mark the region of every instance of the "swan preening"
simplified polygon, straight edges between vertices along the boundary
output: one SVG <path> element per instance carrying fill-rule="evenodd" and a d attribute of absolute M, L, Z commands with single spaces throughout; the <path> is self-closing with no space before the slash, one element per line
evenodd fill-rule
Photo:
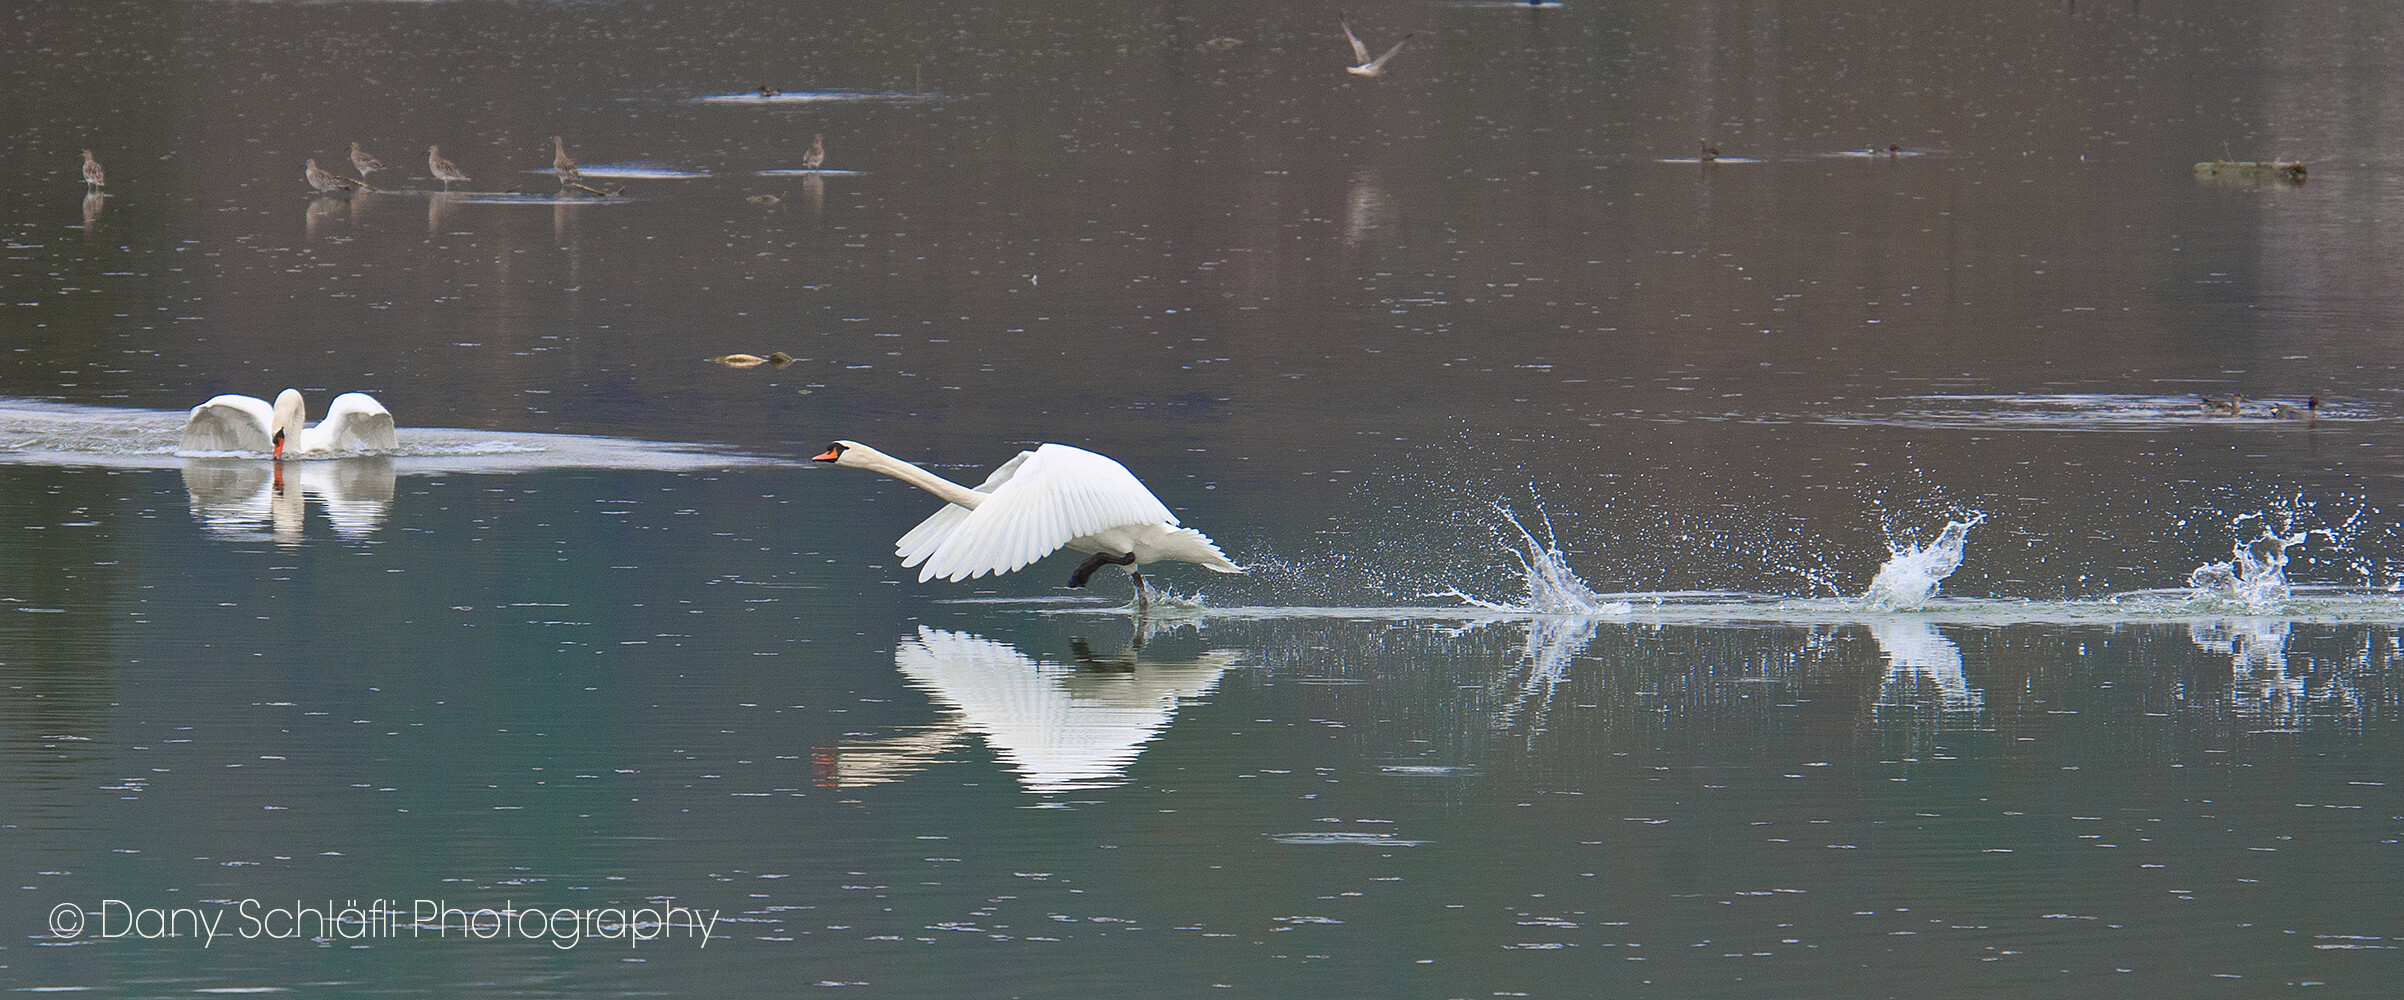
<path fill-rule="evenodd" d="M 189 452 L 268 452 L 280 461 L 287 452 L 300 453 L 396 449 L 397 439 L 392 415 L 372 397 L 356 391 L 335 396 L 323 420 L 308 427 L 305 402 L 298 389 L 284 389 L 272 405 L 255 397 L 221 394 L 193 408 L 183 431 L 178 451 Z"/>
<path fill-rule="evenodd" d="M 1205 534 L 1185 526 L 1123 465 L 1101 454 L 1051 442 L 1006 461 L 975 489 L 956 484 L 915 465 L 853 441 L 836 441 L 813 460 L 883 473 L 931 492 L 949 503 L 896 541 L 904 567 L 919 566 L 921 582 L 939 577 L 955 581 L 1015 571 L 1063 547 L 1090 554 L 1073 572 L 1068 585 L 1081 588 L 1103 564 L 1120 565 L 1131 575 L 1138 609 L 1149 603 L 1139 567 L 1163 560 L 1190 562 L 1221 573 L 1244 573 Z"/>

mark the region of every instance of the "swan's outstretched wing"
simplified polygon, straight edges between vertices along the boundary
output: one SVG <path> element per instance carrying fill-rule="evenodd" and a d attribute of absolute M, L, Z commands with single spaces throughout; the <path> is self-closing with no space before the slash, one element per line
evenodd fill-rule
<path fill-rule="evenodd" d="M 1343 30 L 1355 53 L 1355 66 L 1369 65 L 1371 61 L 1371 56 L 1366 45 L 1350 28 L 1348 22 L 1343 22 Z"/>
<path fill-rule="evenodd" d="M 344 451 L 391 450 L 398 448 L 393 416 L 377 401 L 364 393 L 348 392 L 334 398 L 324 419 L 307 431 L 314 446 L 306 450 Z"/>
<path fill-rule="evenodd" d="M 896 541 L 896 554 L 902 557 L 904 568 L 916 566 L 927 558 L 943 540 L 969 513 L 971 509 L 955 504 L 946 505 Z M 989 495 L 1014 476 L 1022 465 L 1035 454 L 1030 451 L 1023 451 L 993 471 L 975 490 Z"/>
<path fill-rule="evenodd" d="M 178 446 L 179 452 L 267 452 L 273 448 L 270 432 L 273 421 L 273 408 L 267 401 L 248 396 L 228 394 L 214 397 L 192 409 Z"/>
<path fill-rule="evenodd" d="M 921 582 L 938 577 L 955 581 L 1017 570 L 1080 537 L 1134 524 L 1177 524 L 1174 515 L 1120 463 L 1094 452 L 1059 444 L 1046 444 L 1017 460 L 1015 472 L 993 488 L 988 499 L 962 517 L 931 549 L 920 572 Z"/>

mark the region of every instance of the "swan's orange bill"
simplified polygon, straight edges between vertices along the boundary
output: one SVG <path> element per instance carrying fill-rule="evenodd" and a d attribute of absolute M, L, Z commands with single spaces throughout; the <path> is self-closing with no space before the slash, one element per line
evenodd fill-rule
<path fill-rule="evenodd" d="M 840 457 L 841 449 L 839 446 L 830 446 L 826 451 L 814 457 L 812 461 L 831 462 L 835 461 Z"/>

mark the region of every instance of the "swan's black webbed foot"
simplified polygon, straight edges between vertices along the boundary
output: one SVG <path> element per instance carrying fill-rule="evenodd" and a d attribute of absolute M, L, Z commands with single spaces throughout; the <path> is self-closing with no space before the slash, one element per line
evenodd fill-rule
<path fill-rule="evenodd" d="M 1068 583 L 1068 587 L 1079 588 L 1086 586 L 1092 574 L 1105 565 L 1130 565 L 1135 561 L 1132 553 L 1121 556 L 1114 556 L 1096 553 L 1084 560 L 1073 573 Z"/>

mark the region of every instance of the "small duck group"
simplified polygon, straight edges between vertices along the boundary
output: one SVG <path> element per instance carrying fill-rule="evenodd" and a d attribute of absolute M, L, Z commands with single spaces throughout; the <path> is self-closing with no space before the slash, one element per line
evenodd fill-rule
<path fill-rule="evenodd" d="M 2316 420 L 2320 403 L 2317 394 L 2312 394 L 2302 406 L 2285 401 L 2271 401 L 2262 416 L 2274 419 L 2300 419 L 2308 421 Z M 2199 394 L 2199 406 L 2204 416 L 2244 417 L 2247 397 L 2233 393 L 2225 398 Z"/>

